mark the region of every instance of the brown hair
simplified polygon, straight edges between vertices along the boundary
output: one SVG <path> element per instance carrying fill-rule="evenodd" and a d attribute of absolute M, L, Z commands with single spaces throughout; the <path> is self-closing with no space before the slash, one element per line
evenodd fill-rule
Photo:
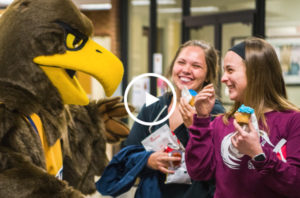
<path fill-rule="evenodd" d="M 204 50 L 205 55 L 205 59 L 207 67 L 207 73 L 205 83 L 204 81 L 203 86 L 205 86 L 208 84 L 213 83 L 215 86 L 217 82 L 218 61 L 218 54 L 216 49 L 208 43 L 204 41 L 196 40 L 189 40 L 180 46 L 177 51 L 174 58 L 171 63 L 166 76 L 169 78 L 172 76 L 172 71 L 176 60 L 183 48 L 190 46 L 194 46 L 199 47 Z"/>
<path fill-rule="evenodd" d="M 243 103 L 247 106 L 253 107 L 258 120 L 262 120 L 265 125 L 266 121 L 264 115 L 264 110 L 266 107 L 272 109 L 276 111 L 293 110 L 300 110 L 294 105 L 287 100 L 286 90 L 282 72 L 281 66 L 274 49 L 271 45 L 262 39 L 252 37 L 245 40 L 245 58 L 244 62 L 246 66 L 247 87 L 244 91 L 244 96 Z M 223 118 L 224 123 L 228 123 L 228 118 L 231 117 L 240 106 L 242 102 L 235 102 L 235 103 L 229 112 L 227 112 Z"/>

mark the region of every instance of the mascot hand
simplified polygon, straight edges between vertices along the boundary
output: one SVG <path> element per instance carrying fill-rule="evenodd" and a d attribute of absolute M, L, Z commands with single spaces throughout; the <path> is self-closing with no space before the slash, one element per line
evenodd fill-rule
<path fill-rule="evenodd" d="M 129 129 L 126 124 L 121 121 L 120 119 L 128 116 L 124 103 L 120 102 L 122 101 L 122 97 L 120 96 L 118 97 L 108 98 L 98 101 L 98 108 L 100 113 L 102 114 L 103 118 L 102 118 L 105 124 L 106 131 L 105 134 L 109 143 L 115 143 L 119 141 L 120 139 L 125 138 L 128 136 L 130 130 Z M 128 105 L 131 112 L 134 111 L 134 107 L 130 105 Z"/>
<path fill-rule="evenodd" d="M 72 198 L 84 198 L 85 196 L 78 191 L 74 189 L 70 190 L 70 188 L 69 188 L 65 191 L 69 191 L 68 192 L 64 192 L 63 194 L 65 197 Z"/>

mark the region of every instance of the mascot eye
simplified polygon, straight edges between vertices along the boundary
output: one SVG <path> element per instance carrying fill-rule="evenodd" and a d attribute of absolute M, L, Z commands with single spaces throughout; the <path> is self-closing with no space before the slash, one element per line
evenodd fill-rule
<path fill-rule="evenodd" d="M 55 22 L 60 25 L 65 31 L 65 45 L 68 50 L 73 51 L 80 50 L 85 44 L 88 40 L 88 37 L 75 29 L 74 29 L 67 24 L 63 22 L 59 21 Z"/>
<path fill-rule="evenodd" d="M 78 49 L 82 48 L 82 46 L 84 43 L 84 39 L 82 39 L 78 37 L 77 37 L 71 33 L 68 33 L 66 37 L 66 47 L 70 50 L 80 50 Z"/>

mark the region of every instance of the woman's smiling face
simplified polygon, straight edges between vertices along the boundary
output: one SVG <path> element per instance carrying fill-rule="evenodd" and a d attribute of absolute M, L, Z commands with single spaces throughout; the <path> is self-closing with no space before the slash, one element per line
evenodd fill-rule
<path fill-rule="evenodd" d="M 172 76 L 173 82 L 174 82 L 176 87 L 180 90 L 185 86 L 189 89 L 192 89 L 197 91 L 201 90 L 203 84 L 206 79 L 207 71 L 207 67 L 205 59 L 205 54 L 204 50 L 200 47 L 196 46 L 188 46 L 184 48 L 183 48 L 178 56 L 175 61 L 174 64 L 172 72 Z"/>
<path fill-rule="evenodd" d="M 243 97 L 244 91 L 247 86 L 246 66 L 243 60 L 239 55 L 232 51 L 228 51 L 224 59 L 224 73 L 221 80 L 228 88 L 229 90 L 229 95 L 230 99 L 239 102 L 243 102 Z"/>

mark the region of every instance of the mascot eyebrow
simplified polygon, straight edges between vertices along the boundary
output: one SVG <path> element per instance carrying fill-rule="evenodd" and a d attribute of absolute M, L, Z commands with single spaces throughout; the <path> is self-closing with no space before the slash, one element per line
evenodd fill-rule
<path fill-rule="evenodd" d="M 83 48 L 87 41 L 88 41 L 88 37 L 86 35 L 71 27 L 67 24 L 63 22 L 59 21 L 56 21 L 56 23 L 60 25 L 65 31 L 65 46 L 68 50 L 73 51 L 77 51 Z M 98 50 L 97 52 L 103 53 L 102 52 Z"/>

